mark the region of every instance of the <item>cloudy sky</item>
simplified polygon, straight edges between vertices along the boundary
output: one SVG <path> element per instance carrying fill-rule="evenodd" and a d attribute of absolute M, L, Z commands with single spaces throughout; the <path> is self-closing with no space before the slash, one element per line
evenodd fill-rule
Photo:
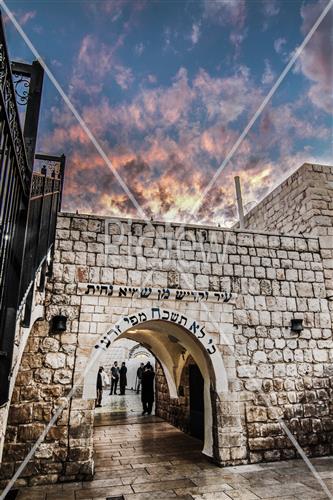
<path fill-rule="evenodd" d="M 8 1 L 8 5 L 103 148 L 113 165 L 147 215 L 155 220 L 230 223 L 236 215 L 233 177 L 240 174 L 246 207 L 250 207 L 303 162 L 332 163 L 332 11 L 327 15 L 299 59 L 202 202 L 201 194 L 270 89 L 327 4 L 328 0 L 102 0 Z M 50 81 L 45 80 L 38 149 L 53 154 L 66 154 L 67 162 L 63 210 L 136 217 L 136 209 L 61 98 Z M 10 23 L 5 21 L 11 58 L 31 61 L 33 57 Z"/>

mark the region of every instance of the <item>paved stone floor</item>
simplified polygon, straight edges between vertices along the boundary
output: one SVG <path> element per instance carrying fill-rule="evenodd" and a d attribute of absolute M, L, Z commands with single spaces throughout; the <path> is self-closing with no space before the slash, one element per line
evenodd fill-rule
<path fill-rule="evenodd" d="M 142 417 L 139 398 L 134 395 L 129 395 L 124 398 L 113 396 L 104 400 L 104 406 L 96 411 L 95 424 L 95 455 L 96 473 L 92 482 L 62 484 L 38 487 L 21 490 L 17 500 L 72 500 L 89 499 L 102 500 L 123 495 L 126 500 L 184 499 L 223 500 L 252 500 L 259 499 L 294 500 L 299 499 L 306 500 L 323 499 L 327 497 L 301 460 L 223 468 L 219 468 L 202 455 L 199 441 L 183 433 L 157 417 Z M 333 457 L 313 459 L 312 461 L 328 488 L 333 492 Z"/>
<path fill-rule="evenodd" d="M 127 414 L 125 416 L 140 415 L 142 411 L 141 396 L 137 395 L 135 391 L 130 390 L 126 390 L 126 395 L 124 396 L 118 395 L 120 394 L 109 396 L 109 390 L 104 390 L 102 400 L 102 408 L 95 408 L 95 414 L 98 415 L 107 413 L 118 414 Z"/>

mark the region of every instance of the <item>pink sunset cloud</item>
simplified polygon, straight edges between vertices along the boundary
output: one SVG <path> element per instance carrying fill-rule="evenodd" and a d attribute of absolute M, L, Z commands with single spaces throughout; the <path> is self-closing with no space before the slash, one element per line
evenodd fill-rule
<path fill-rule="evenodd" d="M 180 64 L 164 82 L 148 69 L 142 77 L 139 70 L 126 66 L 120 58 L 121 48 L 129 32 L 128 23 L 122 32 L 113 34 L 110 46 L 100 40 L 98 36 L 88 34 L 83 37 L 78 52 L 73 60 L 73 72 L 70 78 L 70 91 L 73 101 L 80 103 L 80 113 L 117 170 L 147 214 L 157 219 L 186 220 L 202 192 L 237 140 L 243 128 L 256 111 L 276 76 L 270 59 L 263 60 L 260 72 L 256 79 L 248 66 L 234 63 L 228 72 L 208 71 L 206 66 L 191 70 Z M 311 148 L 306 141 L 328 139 L 330 131 L 321 123 L 311 121 L 312 111 L 305 95 L 291 103 L 278 104 L 272 100 L 256 124 L 245 139 L 202 204 L 196 222 L 230 223 L 236 215 L 233 177 L 237 174 L 241 176 L 245 204 L 250 204 L 259 199 L 291 170 L 312 159 Z M 112 173 L 97 153 L 83 131 L 68 112 L 60 106 L 52 111 L 54 131 L 44 136 L 43 145 L 51 149 L 52 143 L 67 153 L 68 161 L 64 201 L 65 209 L 106 214 L 136 215 L 132 205 L 117 183 Z M 326 48 L 320 56 L 327 27 L 323 25 L 324 35 L 319 32 L 302 56 L 301 70 L 310 82 L 309 98 L 318 111 L 323 108 L 326 97 L 316 93 L 321 89 L 326 95 L 329 81 Z M 230 24 L 240 36 L 246 36 L 247 3 L 241 0 L 216 2 L 203 2 L 203 17 L 213 16 L 220 25 Z M 198 21 L 198 29 L 186 30 L 188 44 L 199 44 L 202 26 Z M 278 3 L 265 1 L 266 18 L 277 16 Z M 302 7 L 303 30 L 315 16 L 313 10 Z M 121 16 L 125 2 L 116 2 L 105 15 Z M 139 69 L 146 52 L 136 49 L 133 43 L 130 53 L 139 60 Z M 283 53 L 286 42 L 282 36 L 274 42 L 275 52 Z M 294 147 L 296 138 L 304 141 L 304 151 L 296 153 Z M 117 90 L 123 98 L 113 99 L 113 89 Z M 171 43 L 176 36 L 174 31 L 168 34 Z M 234 47 L 243 41 L 234 39 Z M 274 159 L 270 158 L 270 150 L 274 150 Z M 108 96 L 102 89 L 108 85 Z"/>
<path fill-rule="evenodd" d="M 174 124 L 173 120 L 159 121 L 159 127 L 152 131 L 149 127 L 151 118 L 143 103 L 148 101 L 143 98 L 134 104 L 130 102 L 126 113 L 115 113 L 118 121 L 119 137 L 117 141 L 121 146 L 110 147 L 106 135 L 114 118 L 114 109 L 104 101 L 100 108 L 86 107 L 84 111 L 84 118 L 98 136 L 112 163 L 149 215 L 159 219 L 167 219 L 186 220 L 191 209 L 214 173 L 210 159 L 221 162 L 239 135 L 229 128 L 217 124 L 206 127 L 196 127 L 191 124 L 187 110 L 183 109 L 183 119 L 177 122 L 178 140 L 172 139 L 168 134 L 168 127 Z M 277 177 L 289 168 L 292 155 L 288 138 L 292 126 L 298 125 L 292 109 L 271 110 L 269 130 L 267 140 L 284 145 L 284 165 L 274 164 L 257 152 L 254 137 L 247 139 L 234 157 L 231 165 L 226 169 L 200 210 L 197 221 L 205 222 L 215 220 L 223 223 L 232 217 L 232 208 L 234 204 L 233 177 L 236 172 L 242 176 L 245 202 L 250 202 L 254 200 L 273 185 Z M 92 212 L 135 215 L 131 204 L 100 157 L 78 131 L 75 123 L 66 128 L 66 134 L 60 132 L 60 128 L 56 129 L 50 142 L 62 144 L 64 151 L 72 149 L 65 188 L 65 201 L 69 208 L 78 207 L 84 212 Z M 137 130 L 141 130 L 142 122 L 147 127 L 144 141 L 139 144 L 132 140 L 130 130 L 133 130 L 133 105 L 142 119 Z M 286 120 L 290 120 L 292 124 L 287 129 L 280 126 Z M 156 103 L 153 113 L 161 113 Z M 306 132 L 310 135 L 317 132 L 311 128 Z M 85 193 L 82 197 L 82 185 L 85 185 Z M 310 157 L 306 153 L 304 161 Z M 98 122 L 98 128 L 92 126 Z"/>

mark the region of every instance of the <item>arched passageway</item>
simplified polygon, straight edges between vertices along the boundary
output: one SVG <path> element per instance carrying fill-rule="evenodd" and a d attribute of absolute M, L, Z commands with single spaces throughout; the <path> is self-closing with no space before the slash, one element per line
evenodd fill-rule
<path fill-rule="evenodd" d="M 186 316 L 181 316 L 176 312 L 163 309 L 157 319 L 155 307 L 155 318 L 153 309 L 147 309 L 132 316 L 123 318 L 104 336 L 96 347 L 106 349 L 121 339 L 125 338 L 138 342 L 153 354 L 162 368 L 167 384 L 170 401 L 177 401 L 182 394 L 182 389 L 181 381 L 185 366 L 192 360 L 192 365 L 197 367 L 203 382 L 203 391 L 202 396 L 203 410 L 201 418 L 203 419 L 203 446 L 202 453 L 220 462 L 217 426 L 215 409 L 219 399 L 219 394 L 227 391 L 227 382 L 226 373 L 220 352 L 211 339 L 207 337 L 203 329 L 200 329 L 197 322 Z M 95 387 L 99 361 L 97 361 L 90 368 L 84 380 L 83 399 L 89 399 L 95 398 Z M 192 427 L 190 422 L 189 428 L 194 427 L 193 421 L 196 409 L 190 407 L 189 417 L 192 421 Z"/>

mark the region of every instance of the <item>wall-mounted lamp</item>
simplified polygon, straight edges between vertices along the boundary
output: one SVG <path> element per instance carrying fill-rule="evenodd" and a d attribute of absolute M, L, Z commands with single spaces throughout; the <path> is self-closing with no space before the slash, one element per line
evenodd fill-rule
<path fill-rule="evenodd" d="M 296 333 L 300 333 L 303 329 L 303 320 L 301 319 L 294 318 L 292 319 L 291 320 L 291 331 L 292 331 Z"/>
<path fill-rule="evenodd" d="M 67 317 L 61 314 L 60 314 L 58 315 L 57 315 L 52 318 L 52 332 L 57 333 L 66 331 L 66 327 Z"/>

